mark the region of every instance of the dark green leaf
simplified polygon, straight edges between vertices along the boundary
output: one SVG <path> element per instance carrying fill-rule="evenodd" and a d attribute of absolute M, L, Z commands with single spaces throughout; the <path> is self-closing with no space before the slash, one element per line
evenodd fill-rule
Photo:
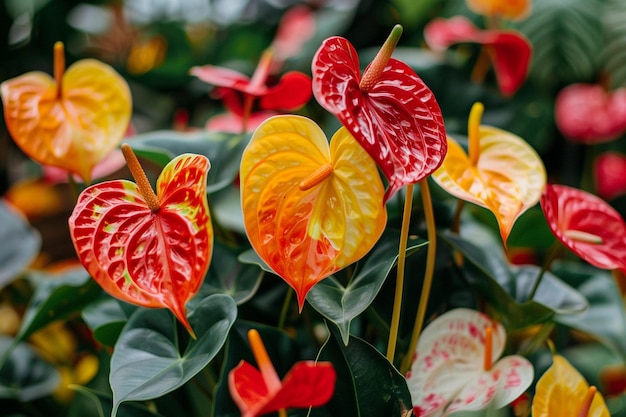
<path fill-rule="evenodd" d="M 197 340 L 191 340 L 182 354 L 175 320 L 168 310 L 143 309 L 136 312 L 124 328 L 116 344 L 111 362 L 110 382 L 113 390 L 113 409 L 112 416 L 115 417 L 118 408 L 123 401 L 153 399 L 164 395 L 182 386 L 205 367 L 215 356 L 223 345 L 237 314 L 236 306 L 233 299 L 227 295 L 216 294 L 205 298 L 189 313 L 189 321 L 197 336 Z"/>
<path fill-rule="evenodd" d="M 626 2 L 619 0 L 607 0 L 602 15 L 605 26 L 605 34 L 606 45 L 603 56 L 603 67 L 607 74 L 613 88 L 623 87 L 626 83 Z"/>
<path fill-rule="evenodd" d="M 399 232 L 388 232 L 382 236 L 365 260 L 362 267 L 355 270 L 354 275 L 347 286 L 343 286 L 335 277 L 326 278 L 311 289 L 307 296 L 307 301 L 320 313 L 338 326 L 344 343 L 347 345 L 350 332 L 350 324 L 352 320 L 363 312 L 372 302 L 380 290 L 387 276 L 398 260 Z M 422 246 L 427 245 L 426 241 L 414 238 L 407 243 L 407 255 L 412 253 Z"/>
<path fill-rule="evenodd" d="M 83 319 L 92 331 L 95 339 L 104 345 L 113 347 L 125 324 L 136 307 L 122 302 L 105 294 L 101 299 L 94 302 L 83 309 L 82 314 Z"/>
<path fill-rule="evenodd" d="M 12 282 L 28 265 L 38 253 L 41 245 L 41 238 L 38 232 L 29 225 L 22 216 L 12 209 L 4 202 L 0 200 L 0 240 L 2 243 L 0 251 L 0 289 Z"/>
<path fill-rule="evenodd" d="M 97 415 L 96 417 L 107 417 L 111 416 L 112 406 L 111 407 L 112 399 L 110 395 L 82 386 L 73 386 L 71 387 L 79 393 L 93 400 Z M 134 403 L 121 404 L 123 405 L 119 408 L 117 415 L 120 417 L 161 417 L 161 415 L 143 405 Z"/>
<path fill-rule="evenodd" d="M 24 343 L 17 343 L 13 340 L 4 336 L 0 336 L 0 352 L 3 356 L 10 351 L 10 355 L 0 369 L 0 398 L 10 398 L 25 402 L 31 401 L 51 394 L 58 386 L 60 379 L 59 375 L 55 368 L 40 358 L 32 348 Z"/>

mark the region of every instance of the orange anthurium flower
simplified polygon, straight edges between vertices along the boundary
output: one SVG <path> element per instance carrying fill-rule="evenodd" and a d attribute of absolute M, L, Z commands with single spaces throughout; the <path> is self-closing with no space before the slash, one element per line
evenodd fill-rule
<path fill-rule="evenodd" d="M 534 372 L 532 364 L 522 356 L 512 355 L 500 358 L 504 350 L 506 342 L 506 335 L 504 327 L 478 311 L 459 308 L 447 312 L 434 320 L 425 328 L 419 340 L 411 369 L 407 375 L 407 384 L 412 397 L 413 415 L 423 417 L 446 416 L 455 412 L 480 410 L 490 407 L 497 409 L 503 407 L 517 399 L 529 387 L 533 380 Z"/>
<path fill-rule="evenodd" d="M 529 14 L 531 7 L 531 0 L 465 0 L 469 8 L 476 13 L 489 17 L 500 17 L 511 20 L 520 20 L 525 18 Z"/>
<path fill-rule="evenodd" d="M 300 308 L 302 308 L 307 293 L 316 283 L 340 269 L 358 260 L 372 248 L 385 228 L 387 216 L 383 202 L 384 188 L 375 163 L 344 127 L 336 132 L 329 144 L 323 132 L 316 123 L 306 117 L 285 115 L 269 118 L 257 129 L 243 155 L 241 165 L 241 196 L 245 227 L 252 246 L 263 260 L 296 291 Z"/>
<path fill-rule="evenodd" d="M 552 365 L 538 380 L 532 406 L 532 417 L 609 417 L 610 415 L 602 396 L 594 386 L 590 387 L 582 376 L 566 359 L 559 355 L 554 355 Z"/>
<path fill-rule="evenodd" d="M 11 135 L 18 146 L 30 157 L 41 164 L 56 166 L 77 174 L 90 183 L 92 168 L 118 146 L 128 127 L 132 110 L 130 90 L 125 80 L 108 65 L 92 59 L 81 60 L 65 70 L 63 43 L 55 43 L 54 79 L 43 72 L 31 72 L 6 81 L 0 84 L 6 124 Z"/>
<path fill-rule="evenodd" d="M 433 179 L 449 193 L 461 199 L 489 209 L 496 216 L 502 239 L 505 244 L 515 221 L 522 213 L 538 202 L 546 183 L 546 174 L 544 166 L 538 154 L 521 138 L 511 133 L 489 126 L 479 125 L 483 109 L 482 104 L 476 103 L 471 111 L 468 126 L 469 154 L 458 144 L 452 138 L 448 137 L 448 153 L 442 165 L 433 175 Z"/>
<path fill-rule="evenodd" d="M 248 337 L 259 369 L 245 361 L 241 361 L 235 368 L 230 371 L 228 381 L 231 396 L 242 412 L 242 417 L 253 417 L 289 408 L 304 408 L 321 406 L 330 400 L 334 392 L 336 377 L 335 371 L 331 363 L 325 362 L 304 361 L 296 363 L 281 382 L 269 358 L 259 334 L 256 330 L 252 329 L 248 333 Z"/>
<path fill-rule="evenodd" d="M 197 293 L 209 267 L 213 244 L 213 233 L 206 193 L 206 179 L 210 161 L 205 156 L 192 154 L 181 154 L 165 166 L 157 181 L 155 194 L 128 145 L 123 145 L 122 149 L 137 183 L 125 180 L 107 181 L 90 186 L 81 193 L 69 221 L 71 237 L 80 261 L 88 272 L 106 292 L 122 300 L 139 306 L 170 309 L 192 335 L 194 334 L 186 317 L 185 303 Z"/>

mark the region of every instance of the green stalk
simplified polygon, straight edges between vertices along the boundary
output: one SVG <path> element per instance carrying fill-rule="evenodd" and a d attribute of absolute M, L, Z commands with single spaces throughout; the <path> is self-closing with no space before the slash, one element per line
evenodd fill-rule
<path fill-rule="evenodd" d="M 407 184 L 406 191 L 400 239 L 398 252 L 397 275 L 392 316 L 386 356 L 389 362 L 393 363 L 396 348 L 399 326 L 402 298 L 404 282 L 406 254 L 406 250 L 408 239 L 409 227 L 412 208 L 412 204 L 414 184 Z"/>
<path fill-rule="evenodd" d="M 540 272 L 534 283 L 527 301 L 532 301 L 539 287 L 545 273 L 549 269 L 551 264 L 554 260 L 562 247 L 561 241 L 556 240 L 550 249 L 549 253 L 543 264 Z"/>
<path fill-rule="evenodd" d="M 421 194 L 427 229 L 428 244 L 427 260 L 424 279 L 416 318 L 408 351 L 403 360 L 400 370 L 402 374 L 406 373 L 410 367 L 414 351 L 417 345 L 424 321 L 434 273 L 436 249 L 436 228 L 432 204 L 432 200 L 428 184 L 426 177 L 420 183 Z"/>

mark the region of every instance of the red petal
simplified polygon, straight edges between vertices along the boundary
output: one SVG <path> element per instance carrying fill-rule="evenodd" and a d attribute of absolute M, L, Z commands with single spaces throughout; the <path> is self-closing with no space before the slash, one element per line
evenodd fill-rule
<path fill-rule="evenodd" d="M 238 91 L 245 92 L 248 87 L 250 82 L 250 78 L 240 72 L 225 68 L 211 65 L 207 65 L 199 67 L 198 66 L 191 68 L 190 73 L 206 83 L 220 87 L 232 88 Z"/>
<path fill-rule="evenodd" d="M 558 95 L 555 104 L 555 117 L 557 125 L 562 134 L 575 142 L 588 143 L 600 143 L 612 140 L 622 135 L 626 130 L 626 89 L 618 89 L 611 93 L 604 90 L 603 86 L 590 84 L 573 84 L 563 89 Z"/>
<path fill-rule="evenodd" d="M 620 195 L 626 194 L 626 181 L 623 180 L 626 178 L 626 156 L 615 152 L 605 152 L 596 159 L 594 166 L 594 174 L 597 192 L 600 197 L 610 200 Z"/>
<path fill-rule="evenodd" d="M 619 213 L 603 200 L 592 194 L 573 188 L 561 185 L 547 185 L 541 199 L 541 206 L 550 228 L 555 236 L 567 247 L 583 259 L 596 267 L 606 269 L 620 269 L 626 267 L 626 224 Z M 600 244 L 574 238 L 569 235 L 572 231 L 576 232 L 582 232 L 602 239 Z"/>
<path fill-rule="evenodd" d="M 261 97 L 260 102 L 260 107 L 264 110 L 276 110 L 278 109 L 290 111 L 296 110 L 305 105 L 310 100 L 312 93 L 311 78 L 300 72 L 292 71 L 284 74 L 277 85 L 269 89 L 266 94 Z"/>
<path fill-rule="evenodd" d="M 344 38 L 332 37 L 324 41 L 314 57 L 312 66 L 313 78 L 313 92 L 318 102 L 327 110 L 336 116 L 373 158 L 389 180 L 389 187 L 385 195 L 385 201 L 405 184 L 417 182 L 429 175 L 441 165 L 447 149 L 447 143 L 442 114 L 433 93 L 415 73 L 412 69 L 402 62 L 391 58 L 378 81 L 366 94 L 359 88 L 360 76 L 358 55 L 353 46 Z"/>
<path fill-rule="evenodd" d="M 471 42 L 480 43 L 482 39 L 481 30 L 476 27 L 469 19 L 461 16 L 457 16 L 449 19 L 439 18 L 435 18 L 426 25 L 424 29 L 424 34 L 425 40 L 429 47 L 435 50 L 445 50 L 453 44 L 465 42 Z"/>
<path fill-rule="evenodd" d="M 523 84 L 527 76 L 532 53 L 532 48 L 528 40 L 519 33 L 510 31 L 504 32 L 498 32 L 490 31 L 484 44 L 489 47 L 492 58 L 493 65 L 500 90 L 504 95 L 513 95 Z"/>
<path fill-rule="evenodd" d="M 268 393 L 262 375 L 259 370 L 249 363 L 242 360 L 237 366 L 230 371 L 228 378 L 228 383 L 230 394 L 234 401 L 241 411 L 244 416 L 249 415 L 253 416 L 258 415 L 260 409 L 267 400 Z"/>

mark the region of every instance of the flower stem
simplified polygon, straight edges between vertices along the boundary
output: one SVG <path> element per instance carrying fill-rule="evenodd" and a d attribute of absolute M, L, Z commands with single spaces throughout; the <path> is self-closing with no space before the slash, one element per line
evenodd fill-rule
<path fill-rule="evenodd" d="M 410 368 L 414 350 L 416 348 L 424 321 L 434 272 L 436 249 L 436 228 L 430 192 L 426 177 L 420 183 L 421 194 L 427 229 L 428 244 L 427 260 L 423 284 L 416 318 L 408 351 L 403 361 L 400 371 L 403 375 Z"/>
<path fill-rule="evenodd" d="M 387 352 L 386 357 L 392 364 L 394 359 L 398 334 L 402 299 L 404 282 L 406 254 L 406 250 L 412 206 L 414 184 L 408 183 L 406 189 L 402 225 L 398 253 L 397 274 L 393 308 L 392 317 L 390 325 L 390 332 L 388 340 Z"/>
<path fill-rule="evenodd" d="M 288 413 L 287 413 L 286 409 L 282 408 L 283 409 L 279 409 L 278 412 L 279 417 L 288 417 Z"/>
<path fill-rule="evenodd" d="M 62 95 L 62 80 L 65 70 L 65 65 L 64 46 L 63 42 L 58 41 L 54 44 L 53 51 L 53 66 L 54 78 L 56 83 L 57 91 L 57 98 L 60 98 Z"/>
<path fill-rule="evenodd" d="M 545 259 L 540 272 L 536 279 L 527 301 L 532 301 L 539 287 L 543 277 L 546 271 L 549 270 L 551 264 L 560 250 L 562 246 L 560 242 L 557 239 L 550 249 L 548 256 Z"/>
<path fill-rule="evenodd" d="M 403 29 L 401 25 L 395 25 L 390 34 L 372 62 L 367 67 L 359 84 L 360 89 L 365 92 L 370 91 L 378 82 L 382 73 L 395 49 L 402 33 Z"/>
<path fill-rule="evenodd" d="M 488 71 L 490 67 L 490 58 L 487 49 L 483 46 L 480 51 L 480 52 L 470 76 L 471 81 L 477 84 L 482 84 L 486 77 Z"/>
<path fill-rule="evenodd" d="M 121 149 L 130 171 L 137 184 L 139 191 L 150 209 L 154 212 L 158 211 L 160 207 L 160 203 L 158 197 L 154 192 L 146 175 L 131 147 L 125 143 L 121 145 Z"/>
<path fill-rule="evenodd" d="M 284 329 L 285 324 L 288 311 L 289 311 L 289 306 L 290 306 L 293 293 L 293 290 L 290 288 L 288 288 L 285 297 L 279 318 L 278 324 L 278 328 L 280 329 Z"/>

